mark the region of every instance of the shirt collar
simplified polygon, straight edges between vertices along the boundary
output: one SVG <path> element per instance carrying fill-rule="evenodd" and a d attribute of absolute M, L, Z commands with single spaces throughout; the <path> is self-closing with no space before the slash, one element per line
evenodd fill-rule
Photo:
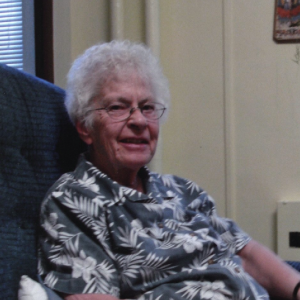
<path fill-rule="evenodd" d="M 152 172 L 146 167 L 142 167 L 139 173 L 145 186 L 147 192 L 145 194 L 136 190 L 124 186 L 114 181 L 107 175 L 94 166 L 91 162 L 87 160 L 87 154 L 84 154 L 79 157 L 78 165 L 74 173 L 76 179 L 79 181 L 85 180 L 85 182 L 89 181 L 90 187 L 94 189 L 96 192 L 101 193 L 110 194 L 113 198 L 115 202 L 124 202 L 127 198 L 127 200 L 135 202 L 156 203 L 160 203 L 164 200 L 169 200 L 174 197 L 170 197 L 168 190 L 162 183 L 161 177 L 159 174 Z"/>

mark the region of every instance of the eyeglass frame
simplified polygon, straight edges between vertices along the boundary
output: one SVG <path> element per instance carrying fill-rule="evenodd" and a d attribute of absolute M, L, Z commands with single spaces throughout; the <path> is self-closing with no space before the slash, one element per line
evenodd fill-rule
<path fill-rule="evenodd" d="M 157 104 L 162 105 L 162 108 L 157 109 L 158 111 L 162 110 L 162 111 L 161 115 L 157 118 L 153 119 L 148 118 L 145 114 L 144 116 L 143 110 L 142 112 L 143 107 L 138 107 L 140 106 L 134 107 L 127 107 L 130 108 L 128 117 L 127 117 L 123 119 L 116 119 L 116 118 L 111 116 L 108 109 L 110 108 L 106 107 L 102 107 L 88 110 L 86 113 L 87 114 L 94 111 L 99 111 L 104 110 L 107 112 L 108 116 L 117 121 L 124 121 L 129 119 L 134 112 L 135 111 L 138 109 L 139 109 L 142 115 L 149 121 L 154 121 L 158 120 L 162 117 L 164 113 L 167 108 L 163 106 L 164 105 L 158 102 L 149 102 Z M 150 104 L 149 103 L 145 103 L 148 104 Z"/>

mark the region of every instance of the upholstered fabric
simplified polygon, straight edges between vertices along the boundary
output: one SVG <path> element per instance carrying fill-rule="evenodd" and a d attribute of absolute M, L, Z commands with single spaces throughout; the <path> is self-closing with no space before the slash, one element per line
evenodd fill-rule
<path fill-rule="evenodd" d="M 298 261 L 288 261 L 286 262 L 296 270 L 300 272 L 300 262 Z M 299 259 L 300 261 L 300 256 Z"/>
<path fill-rule="evenodd" d="M 40 203 L 49 187 L 61 174 L 74 168 L 79 153 L 83 151 L 83 146 L 78 137 L 66 114 L 63 103 L 64 91 L 56 86 L 35 77 L 6 66 L 0 64 L 0 279 L 0 299 L 13 300 L 17 299 L 18 283 L 22 274 L 35 279 L 36 273 L 36 231 L 38 220 Z"/>

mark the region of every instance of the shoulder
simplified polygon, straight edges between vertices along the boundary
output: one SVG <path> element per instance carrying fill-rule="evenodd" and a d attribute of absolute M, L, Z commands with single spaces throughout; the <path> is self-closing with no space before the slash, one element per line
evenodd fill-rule
<path fill-rule="evenodd" d="M 176 202 L 178 199 L 182 206 L 187 208 L 196 212 L 206 212 L 209 214 L 213 212 L 215 208 L 215 203 L 212 197 L 202 188 L 198 184 L 191 180 L 174 175 L 168 174 L 163 175 L 155 173 L 151 173 L 151 177 L 156 187 L 162 195 L 170 196 L 170 200 L 172 197 Z"/>
<path fill-rule="evenodd" d="M 72 196 L 79 196 L 87 194 L 90 194 L 90 196 L 95 196 L 90 193 L 99 191 L 95 186 L 95 181 L 94 176 L 90 174 L 89 170 L 91 167 L 83 156 L 79 158 L 77 166 L 74 171 L 62 174 L 58 180 L 50 187 L 45 196 L 42 206 L 47 205 L 50 200 L 53 199 L 59 200 L 66 197 L 59 197 L 63 195 L 66 196 L 72 194 Z"/>
<path fill-rule="evenodd" d="M 212 202 L 214 202 L 212 198 L 208 195 L 206 191 L 195 182 L 191 180 L 175 175 L 167 174 L 159 174 L 151 172 L 150 174 L 150 178 L 156 186 L 160 191 L 167 191 L 171 192 L 180 197 L 185 198 L 190 200 L 199 199 L 205 200 L 206 199 Z"/>
<path fill-rule="evenodd" d="M 180 177 L 176 175 L 166 174 L 159 174 L 151 172 L 150 175 L 150 180 L 151 180 L 158 186 L 175 191 L 180 194 L 188 194 L 195 195 L 195 196 L 204 191 L 198 184 L 188 179 Z"/>

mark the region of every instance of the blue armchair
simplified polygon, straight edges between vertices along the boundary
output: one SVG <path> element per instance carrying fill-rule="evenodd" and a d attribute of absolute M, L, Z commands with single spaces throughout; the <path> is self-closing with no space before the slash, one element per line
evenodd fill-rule
<path fill-rule="evenodd" d="M 78 137 L 76 132 L 69 120 L 63 104 L 64 92 L 63 90 L 47 82 L 12 68 L 0 64 L 0 204 L 0 299 L 17 300 L 18 285 L 21 275 L 27 275 L 36 280 L 37 261 L 36 256 L 36 234 L 40 204 L 47 190 L 61 174 L 74 168 L 79 153 L 84 151 L 84 146 Z"/>

